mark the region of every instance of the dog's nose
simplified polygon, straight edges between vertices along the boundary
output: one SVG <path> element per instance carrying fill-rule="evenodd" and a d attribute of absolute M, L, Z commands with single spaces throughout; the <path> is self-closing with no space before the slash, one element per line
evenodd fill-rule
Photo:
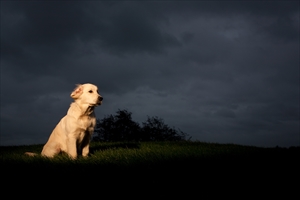
<path fill-rule="evenodd" d="M 99 101 L 102 101 L 103 99 L 104 98 L 100 96 L 98 97 Z"/>

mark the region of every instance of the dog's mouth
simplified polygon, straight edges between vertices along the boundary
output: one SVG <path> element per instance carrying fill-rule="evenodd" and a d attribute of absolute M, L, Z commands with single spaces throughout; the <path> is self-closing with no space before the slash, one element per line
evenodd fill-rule
<path fill-rule="evenodd" d="M 98 106 L 102 104 L 102 101 L 98 101 L 94 103 L 90 103 L 90 106 L 94 106 L 94 107 Z"/>

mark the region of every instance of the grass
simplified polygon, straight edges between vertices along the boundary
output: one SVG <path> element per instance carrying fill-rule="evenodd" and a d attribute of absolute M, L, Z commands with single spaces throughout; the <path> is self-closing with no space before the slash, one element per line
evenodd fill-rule
<path fill-rule="evenodd" d="M 114 191 L 126 188 L 126 191 L 143 191 L 147 193 L 165 195 L 169 197 L 184 194 L 184 197 L 196 191 L 201 191 L 202 195 L 212 197 L 219 193 L 210 193 L 208 189 L 231 188 L 224 193 L 229 194 L 239 188 L 245 190 L 245 188 L 266 191 L 266 186 L 271 186 L 271 194 L 276 194 L 280 191 L 277 187 L 290 185 L 290 190 L 288 194 L 292 194 L 292 187 L 299 187 L 299 171 L 300 167 L 299 160 L 300 151 L 299 147 L 289 148 L 263 148 L 230 144 L 220 144 L 184 141 L 185 142 L 144 142 L 140 143 L 126 142 L 96 142 L 91 143 L 89 158 L 80 157 L 76 160 L 71 160 L 65 155 L 59 155 L 52 159 L 45 158 L 41 156 L 31 157 L 25 156 L 24 152 L 29 151 L 37 153 L 41 152 L 43 145 L 18 146 L 0 147 L 1 157 L 0 161 L 2 182 L 13 182 L 14 187 L 23 186 L 29 181 L 38 186 L 46 180 L 51 180 L 60 185 L 64 182 L 70 184 L 82 181 L 89 184 L 93 188 L 110 189 Z M 293 179 L 297 180 L 298 186 L 293 184 Z"/>

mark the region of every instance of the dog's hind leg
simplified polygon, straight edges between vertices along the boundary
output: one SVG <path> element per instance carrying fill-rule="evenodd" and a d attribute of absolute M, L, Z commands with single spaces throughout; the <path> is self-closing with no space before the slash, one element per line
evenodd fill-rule
<path fill-rule="evenodd" d="M 47 143 L 45 144 L 41 153 L 42 156 L 48 157 L 52 158 L 53 157 L 61 152 L 61 149 L 59 144 L 55 142 L 49 142 L 51 143 Z"/>

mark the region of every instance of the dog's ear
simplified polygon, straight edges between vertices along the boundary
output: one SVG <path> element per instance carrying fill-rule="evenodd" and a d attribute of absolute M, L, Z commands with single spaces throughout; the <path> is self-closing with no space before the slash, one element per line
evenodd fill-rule
<path fill-rule="evenodd" d="M 70 96 L 74 99 L 80 98 L 79 97 L 83 92 L 83 86 L 81 84 L 77 84 L 77 86 L 71 94 Z"/>

